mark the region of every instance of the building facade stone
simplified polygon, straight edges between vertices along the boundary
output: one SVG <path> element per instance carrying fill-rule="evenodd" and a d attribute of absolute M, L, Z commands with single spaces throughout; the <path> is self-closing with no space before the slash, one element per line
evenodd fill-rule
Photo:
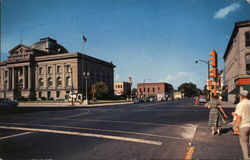
<path fill-rule="evenodd" d="M 250 82 L 250 20 L 246 21 L 236 22 L 231 36 L 224 55 L 225 71 L 226 81 L 228 88 L 228 101 L 233 103 L 237 101 L 237 96 L 236 96 L 239 92 L 241 90 L 245 89 L 249 91 L 250 93 L 250 86 L 249 88 Z"/>
<path fill-rule="evenodd" d="M 72 93 L 85 93 L 86 86 L 83 72 L 89 72 L 90 74 L 87 80 L 88 84 L 88 89 L 93 84 L 97 82 L 102 81 L 107 84 L 110 90 L 113 90 L 114 76 L 114 70 L 115 66 L 111 62 L 107 62 L 78 52 L 69 52 L 55 40 L 49 37 L 40 39 L 40 41 L 29 46 L 21 44 L 18 45 L 9 51 L 10 55 L 6 61 L 0 62 L 0 97 L 4 97 L 13 99 L 17 99 L 21 97 L 26 98 L 33 99 L 45 97 L 45 98 L 64 99 L 68 95 Z"/>

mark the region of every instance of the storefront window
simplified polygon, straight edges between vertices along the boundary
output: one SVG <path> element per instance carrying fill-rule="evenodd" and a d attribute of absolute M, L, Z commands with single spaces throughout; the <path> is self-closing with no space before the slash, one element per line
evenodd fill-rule
<path fill-rule="evenodd" d="M 246 72 L 249 76 L 250 74 L 250 55 L 249 53 L 246 57 Z"/>

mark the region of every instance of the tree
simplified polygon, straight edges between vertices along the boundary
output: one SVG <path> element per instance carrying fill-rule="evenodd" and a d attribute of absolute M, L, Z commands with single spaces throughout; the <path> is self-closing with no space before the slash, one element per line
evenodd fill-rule
<path fill-rule="evenodd" d="M 201 92 L 201 90 L 197 88 L 198 87 L 194 84 L 190 82 L 191 83 L 185 83 L 181 84 L 178 88 L 179 91 L 183 92 L 185 96 L 190 97 L 192 97 L 200 94 Z"/>
<path fill-rule="evenodd" d="M 108 87 L 104 82 L 100 81 L 100 82 L 95 83 L 96 92 L 95 95 L 97 99 L 107 99 L 111 97 L 112 97 L 113 94 L 111 92 Z"/>
<path fill-rule="evenodd" d="M 132 91 L 132 96 L 135 97 L 137 93 L 137 89 L 135 88 L 133 88 Z"/>

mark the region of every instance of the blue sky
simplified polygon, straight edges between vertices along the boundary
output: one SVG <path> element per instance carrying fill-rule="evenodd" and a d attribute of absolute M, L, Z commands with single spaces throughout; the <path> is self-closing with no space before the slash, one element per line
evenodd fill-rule
<path fill-rule="evenodd" d="M 173 84 L 174 88 L 185 82 L 191 82 L 197 84 L 198 87 L 203 89 L 207 78 L 207 65 L 203 63 L 194 64 L 196 59 L 208 60 L 210 52 L 214 49 L 219 53 L 219 65 L 220 69 L 224 67 L 223 56 L 234 26 L 236 21 L 250 20 L 250 2 L 246 0 L 21 0 L 1 0 L 2 6 L 1 14 L 2 18 L 1 29 L 1 59 L 6 60 L 8 55 L 8 51 L 20 43 L 20 36 L 22 32 L 22 42 L 26 45 L 30 45 L 36 42 L 41 38 L 50 37 L 55 39 L 71 52 L 83 52 L 82 31 L 88 39 L 84 46 L 84 53 L 89 55 L 109 62 L 111 61 L 117 66 L 115 70 L 115 81 L 127 81 L 131 75 L 134 84 L 142 83 L 145 78 L 147 82 L 165 82 Z"/>

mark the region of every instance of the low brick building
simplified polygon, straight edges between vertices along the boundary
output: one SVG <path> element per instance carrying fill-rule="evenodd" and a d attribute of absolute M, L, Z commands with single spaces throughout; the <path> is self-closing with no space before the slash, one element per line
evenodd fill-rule
<path fill-rule="evenodd" d="M 173 88 L 171 84 L 166 83 L 162 82 L 163 83 L 141 83 L 137 84 L 137 97 L 139 98 L 153 96 L 157 97 L 159 95 L 164 95 L 164 96 L 169 94 L 173 92 Z"/>

